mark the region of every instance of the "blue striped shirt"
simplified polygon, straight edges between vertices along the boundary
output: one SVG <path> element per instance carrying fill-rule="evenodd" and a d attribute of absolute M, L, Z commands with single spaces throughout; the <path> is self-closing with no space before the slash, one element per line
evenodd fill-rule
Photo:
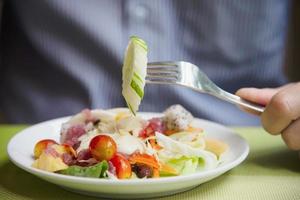
<path fill-rule="evenodd" d="M 222 88 L 233 93 L 241 87 L 275 87 L 286 83 L 282 68 L 290 2 L 285 0 L 210 0 L 183 1 L 179 0 L 88 0 L 29 0 L 21 3 L 16 0 L 12 0 L 4 7 L 2 46 L 3 51 L 1 69 L 1 109 L 9 122 L 31 123 L 75 113 L 86 107 L 95 108 L 107 108 L 125 106 L 125 102 L 121 94 L 121 70 L 125 48 L 131 35 L 137 35 L 145 40 L 149 47 L 149 61 L 172 60 L 184 60 L 194 63 Z M 196 116 L 229 125 L 257 125 L 260 119 L 242 112 L 235 106 L 210 96 L 177 86 L 147 85 L 140 110 L 153 112 L 160 111 L 173 104 L 181 104 Z"/>

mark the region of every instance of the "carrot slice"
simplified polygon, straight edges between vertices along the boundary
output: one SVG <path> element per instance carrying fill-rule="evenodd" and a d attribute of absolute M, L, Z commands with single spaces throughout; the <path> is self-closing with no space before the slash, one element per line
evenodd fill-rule
<path fill-rule="evenodd" d="M 142 154 L 136 153 L 132 155 L 129 158 L 129 162 L 132 164 L 139 163 L 147 165 L 158 169 L 159 167 L 159 165 L 156 159 L 152 156 L 147 154 Z"/>
<path fill-rule="evenodd" d="M 179 131 L 175 130 L 170 130 L 172 129 L 168 130 L 165 130 L 164 133 L 165 135 L 169 136 Z"/>
<path fill-rule="evenodd" d="M 153 149 L 158 150 L 162 149 L 162 147 L 158 144 L 157 144 L 155 139 L 149 139 L 149 141 Z"/>
<path fill-rule="evenodd" d="M 153 174 L 152 178 L 159 178 L 160 176 L 159 169 L 157 168 L 153 168 Z"/>

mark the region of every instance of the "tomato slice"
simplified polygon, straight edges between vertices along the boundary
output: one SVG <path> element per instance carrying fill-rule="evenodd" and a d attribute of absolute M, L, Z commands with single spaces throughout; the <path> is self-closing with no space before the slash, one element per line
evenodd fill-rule
<path fill-rule="evenodd" d="M 119 179 L 127 179 L 131 177 L 132 173 L 132 171 L 131 166 L 128 160 L 122 154 L 118 153 L 115 154 L 115 155 L 110 161 L 114 166 L 116 169 L 116 174 Z"/>

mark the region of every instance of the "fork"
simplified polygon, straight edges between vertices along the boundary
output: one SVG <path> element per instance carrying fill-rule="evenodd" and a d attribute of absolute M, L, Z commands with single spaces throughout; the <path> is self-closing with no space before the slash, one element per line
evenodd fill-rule
<path fill-rule="evenodd" d="M 200 70 L 197 66 L 191 63 L 182 61 L 168 61 L 164 62 L 152 62 L 147 64 L 147 68 L 146 83 L 155 84 L 173 84 L 183 86 L 194 90 L 202 93 L 206 93 L 214 96 L 218 98 L 234 104 L 239 105 L 248 109 L 261 113 L 263 112 L 265 108 L 258 104 L 245 100 L 238 96 L 232 94 L 225 91 L 219 87 L 212 81 L 208 78 L 206 74 Z"/>

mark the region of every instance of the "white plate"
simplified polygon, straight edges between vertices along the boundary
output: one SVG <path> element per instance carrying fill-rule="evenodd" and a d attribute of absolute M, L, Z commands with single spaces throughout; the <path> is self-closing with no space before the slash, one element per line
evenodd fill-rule
<path fill-rule="evenodd" d="M 90 178 L 75 177 L 51 173 L 30 167 L 33 161 L 33 149 L 36 142 L 47 138 L 59 141 L 59 135 L 61 124 L 69 119 L 65 117 L 44 122 L 30 127 L 22 131 L 13 137 L 10 141 L 7 148 L 8 154 L 12 162 L 21 168 L 45 180 L 58 185 L 72 191 L 88 195 L 112 198 L 125 198 L 129 199 L 136 198 L 145 198 L 163 196 L 177 193 L 191 189 L 220 175 L 240 164 L 247 156 L 249 151 L 249 146 L 245 140 L 231 130 L 221 125 L 204 120 L 196 119 L 194 124 L 203 128 L 208 136 L 219 139 L 225 142 L 231 147 L 226 157 L 226 162 L 214 169 L 200 172 L 194 174 L 182 176 L 161 178 L 157 179 L 135 180 L 110 180 Z M 141 115 L 147 118 L 160 115 L 153 113 L 142 113 Z"/>

